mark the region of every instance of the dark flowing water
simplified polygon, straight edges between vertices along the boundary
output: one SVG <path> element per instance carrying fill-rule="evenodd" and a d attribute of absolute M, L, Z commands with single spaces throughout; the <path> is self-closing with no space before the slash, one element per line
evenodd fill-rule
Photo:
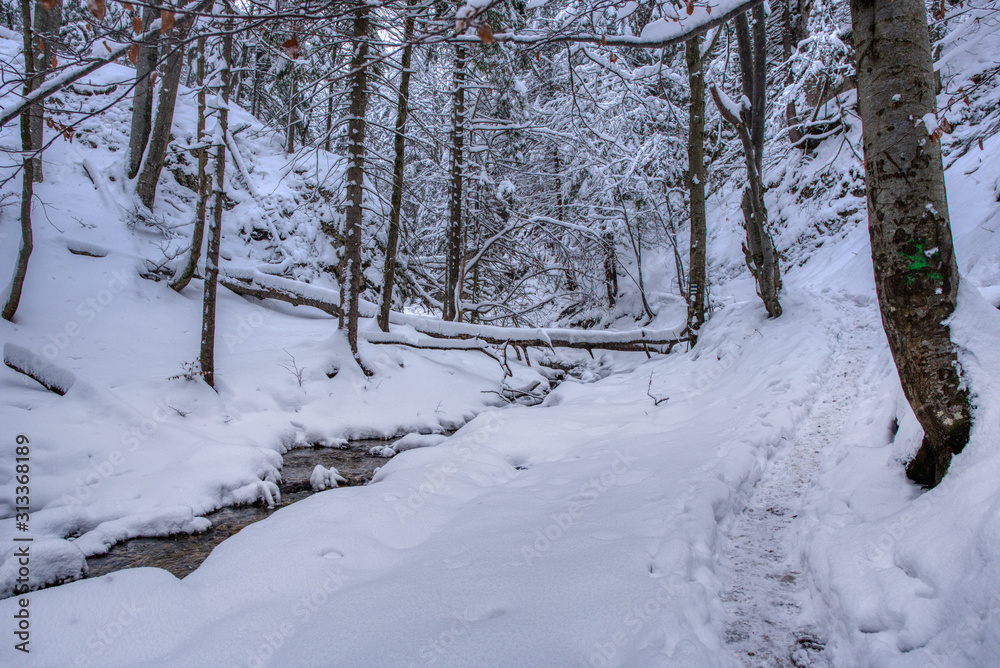
<path fill-rule="evenodd" d="M 144 567 L 158 567 L 167 570 L 180 579 L 194 570 L 204 561 L 215 546 L 248 525 L 266 518 L 279 508 L 287 506 L 312 494 L 309 478 L 316 465 L 337 469 L 348 482 L 340 486 L 353 486 L 366 484 L 374 474 L 375 470 L 386 463 L 386 459 L 369 454 L 369 448 L 378 445 L 391 445 L 390 441 L 362 440 L 351 442 L 346 449 L 332 448 L 296 448 L 284 454 L 279 487 L 281 494 L 281 504 L 272 509 L 263 504 L 226 507 L 207 515 L 212 524 L 211 528 L 200 534 L 185 534 L 156 538 L 136 538 L 117 544 L 106 554 L 88 558 L 89 577 L 96 577 L 127 568 Z"/>

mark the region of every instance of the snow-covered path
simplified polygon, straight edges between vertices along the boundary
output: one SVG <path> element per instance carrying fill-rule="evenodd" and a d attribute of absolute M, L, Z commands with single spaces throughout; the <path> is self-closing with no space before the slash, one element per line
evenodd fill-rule
<path fill-rule="evenodd" d="M 820 392 L 808 416 L 798 427 L 798 432 L 767 469 L 728 533 L 729 543 L 723 557 L 732 574 L 722 598 L 729 614 L 726 632 L 726 643 L 747 668 L 819 666 L 829 666 L 822 653 L 824 640 L 801 621 L 801 601 L 808 595 L 802 574 L 794 525 L 802 506 L 802 497 L 817 475 L 826 452 L 837 442 L 857 403 L 868 398 L 860 385 L 865 362 L 879 342 L 880 333 L 873 310 L 844 302 L 838 304 L 845 328 L 838 336 L 833 358 L 821 383 Z"/>

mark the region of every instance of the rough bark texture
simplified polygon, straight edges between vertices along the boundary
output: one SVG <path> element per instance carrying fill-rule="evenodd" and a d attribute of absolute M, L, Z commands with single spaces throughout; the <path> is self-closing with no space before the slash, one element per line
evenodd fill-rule
<path fill-rule="evenodd" d="M 168 32 L 163 41 L 163 51 L 166 56 L 164 64 L 162 82 L 157 104 L 156 114 L 146 156 L 137 182 L 137 192 L 142 202 L 147 208 L 152 209 L 159 177 L 161 172 L 170 138 L 175 105 L 183 66 L 185 39 L 193 23 L 194 15 L 187 15 Z M 182 7 L 187 3 L 182 0 L 178 7 Z"/>
<path fill-rule="evenodd" d="M 689 108 L 689 128 L 687 184 L 689 192 L 690 220 L 688 303 L 687 325 L 694 340 L 705 319 L 707 274 L 706 263 L 707 227 L 705 205 L 704 132 L 705 122 L 705 85 L 702 66 L 701 46 L 702 38 L 698 35 L 687 42 L 685 51 L 691 97 Z"/>
<path fill-rule="evenodd" d="M 782 19 L 782 54 L 787 70 L 785 85 L 790 85 L 795 79 L 789 63 L 798 45 L 807 35 L 807 29 L 812 0 L 785 0 Z M 803 132 L 798 126 L 800 121 L 794 100 L 790 100 L 786 105 L 785 114 L 788 140 L 792 146 L 803 148 L 799 144 L 803 137 Z"/>
<path fill-rule="evenodd" d="M 207 168 L 208 152 L 204 145 L 207 141 L 205 134 L 206 98 L 204 87 L 206 73 L 205 58 L 205 37 L 199 37 L 197 44 L 197 62 L 196 66 L 198 90 L 197 99 L 198 106 L 197 123 L 197 135 L 200 148 L 197 149 L 199 197 L 197 203 L 191 244 L 185 264 L 171 283 L 171 288 L 179 292 L 186 287 L 195 273 L 200 256 L 203 243 L 209 185 Z"/>
<path fill-rule="evenodd" d="M 133 179 L 138 173 L 151 131 L 153 99 L 153 82 L 152 75 L 155 71 L 158 55 L 159 33 L 141 41 L 136 62 L 136 84 L 133 95 L 133 104 L 129 145 L 129 161 L 128 178 Z M 143 20 L 144 30 L 148 30 L 151 23 L 159 17 L 159 12 L 150 6 L 143 9 Z"/>
<path fill-rule="evenodd" d="M 25 153 L 22 163 L 22 191 L 20 207 L 21 239 L 13 277 L 6 291 L 6 298 L 1 317 L 12 322 L 19 304 L 30 256 L 33 249 L 33 238 L 31 224 L 31 204 L 33 192 L 33 174 L 34 162 L 28 152 L 33 148 L 30 124 L 30 108 L 25 108 L 20 117 L 20 130 L 22 149 Z M 23 45 L 25 57 L 25 76 L 24 91 L 25 95 L 32 91 L 35 81 L 32 76 L 34 67 L 31 44 L 33 40 L 30 18 L 31 0 L 21 0 L 21 8 L 23 32 Z"/>
<path fill-rule="evenodd" d="M 464 45 L 458 44 L 455 48 L 455 58 L 453 76 L 453 105 L 452 116 L 450 172 L 451 176 L 450 199 L 450 216 L 446 239 L 445 293 L 443 299 L 443 319 L 449 321 L 460 320 L 459 306 L 461 293 L 460 279 L 463 238 L 462 221 L 462 192 L 464 172 L 464 105 L 466 53 Z"/>
<path fill-rule="evenodd" d="M 609 309 L 615 306 L 618 291 L 617 272 L 617 259 L 615 249 L 615 241 L 613 232 L 609 229 L 604 232 L 603 237 L 603 241 L 605 284 Z"/>
<path fill-rule="evenodd" d="M 747 240 L 744 250 L 749 268 L 755 279 L 758 294 L 762 300 L 769 317 L 779 317 L 782 311 L 778 296 L 781 287 L 780 270 L 778 255 L 767 225 L 767 215 L 763 197 L 762 162 L 764 135 L 766 75 L 764 10 L 762 4 L 753 8 L 755 18 L 752 39 L 746 14 L 739 15 L 735 20 L 743 94 L 752 102 L 749 110 L 744 106 L 739 119 L 734 119 L 723 108 L 713 88 L 713 97 L 727 121 L 734 125 L 743 144 L 749 185 L 744 192 L 742 204 Z"/>
<path fill-rule="evenodd" d="M 290 66 L 287 76 L 290 78 L 287 106 L 286 131 L 286 138 L 285 142 L 286 148 L 286 154 L 292 154 L 295 150 L 296 102 L 297 92 L 297 82 L 294 71 L 294 64 Z"/>
<path fill-rule="evenodd" d="M 213 149 L 215 165 L 213 218 L 206 251 L 206 270 L 203 305 L 203 318 L 200 360 L 204 381 L 214 388 L 215 378 L 214 349 L 218 268 L 221 241 L 224 192 L 225 160 L 225 137 L 228 130 L 228 106 L 231 82 L 230 74 L 232 55 L 231 20 L 226 26 L 222 39 L 222 57 L 221 84 L 218 96 L 221 100 L 221 107 L 213 110 L 216 117 L 216 124 L 213 141 Z"/>
<path fill-rule="evenodd" d="M 348 144 L 349 164 L 346 177 L 347 181 L 346 240 L 345 248 L 346 272 L 341 281 L 349 281 L 347 300 L 347 332 L 350 349 L 360 367 L 365 370 L 359 355 L 358 338 L 359 303 L 361 284 L 361 237 L 363 218 L 363 204 L 366 116 L 368 97 L 367 81 L 369 42 L 369 5 L 361 5 L 356 9 L 353 29 L 354 53 L 352 67 L 348 131 Z"/>
<path fill-rule="evenodd" d="M 60 0 L 50 9 L 46 9 L 39 1 L 34 4 L 34 37 L 32 44 L 34 55 L 34 83 L 32 90 L 38 88 L 45 78 L 58 44 L 59 34 L 62 23 L 62 1 Z M 32 106 L 31 123 L 32 148 L 37 152 L 33 159 L 33 181 L 43 182 L 42 147 L 44 143 L 44 106 L 40 103 Z"/>
<path fill-rule="evenodd" d="M 875 279 L 883 323 L 905 395 L 925 432 L 922 447 L 906 469 L 909 477 L 920 485 L 935 486 L 944 476 L 952 455 L 961 451 L 969 438 L 970 420 L 968 393 L 961 387 L 948 326 L 942 323 L 952 314 L 956 304 L 959 276 L 953 248 L 939 143 L 931 139 L 921 118 L 936 111 L 935 82 L 925 9 L 922 0 L 852 0 L 851 6 L 858 70 L 859 109 L 862 119 L 869 223 Z"/>
<path fill-rule="evenodd" d="M 389 332 L 389 314 L 391 307 L 396 265 L 402 197 L 405 158 L 406 128 L 408 113 L 410 69 L 414 28 L 414 18 L 411 12 L 416 0 L 409 0 L 410 13 L 406 17 L 404 27 L 404 44 L 400 64 L 401 69 L 397 103 L 397 117 L 395 125 L 394 150 L 395 150 L 389 224 L 387 236 L 383 274 L 382 298 L 378 322 L 380 329 L 384 332 Z"/>

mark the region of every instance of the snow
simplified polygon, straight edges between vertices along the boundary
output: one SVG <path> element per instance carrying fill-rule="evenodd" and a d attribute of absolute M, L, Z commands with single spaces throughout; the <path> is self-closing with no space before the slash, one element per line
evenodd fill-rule
<path fill-rule="evenodd" d="M 80 223 L 67 232 L 41 224 L 17 322 L 0 322 L 5 355 L 69 391 L 60 397 L 7 368 L 0 369 L 0 419 L 9 433 L 31 436 L 31 586 L 78 580 L 30 593 L 33 641 L 28 658 L 0 644 L 3 665 L 69 666 L 550 665 L 620 666 L 990 666 L 1000 652 L 1000 479 L 1000 242 L 997 237 L 1000 136 L 954 158 L 946 175 L 956 247 L 963 275 L 957 312 L 949 323 L 977 417 L 971 440 L 939 487 L 924 493 L 905 480 L 902 464 L 919 446 L 921 431 L 902 394 L 878 315 L 859 172 L 857 125 L 769 174 L 768 210 L 775 212 L 778 246 L 788 259 L 781 319 L 767 320 L 742 263 L 739 188 L 725 183 L 709 201 L 709 253 L 717 307 L 694 348 L 648 358 L 641 353 L 567 354 L 578 370 L 553 389 L 558 374 L 537 364 L 564 352 L 532 350 L 532 366 L 508 358 L 509 375 L 474 338 L 449 350 L 422 350 L 392 343 L 431 344 L 435 334 L 602 343 L 678 335 L 681 327 L 594 331 L 530 328 L 508 330 L 395 313 L 389 335 L 364 322 L 360 354 L 375 376 L 361 374 L 334 319 L 321 312 L 219 292 L 218 393 L 184 376 L 197 351 L 201 293 L 196 284 L 179 295 L 163 283 L 139 279 L 153 256 L 151 231 L 108 215 L 130 204 L 120 186 L 94 174 L 118 174 L 111 126 L 128 118 L 115 107 L 92 133 L 102 141 L 90 150 L 56 142 L 46 153 L 46 182 L 38 186 L 40 201 L 71 200 Z M 132 537 L 206 531 L 209 512 L 224 505 L 277 501 L 283 453 L 300 446 L 338 447 L 349 439 L 398 437 L 370 485 L 341 488 L 338 470 L 317 465 L 309 478 L 314 494 L 229 537 L 186 579 L 149 567 L 86 579 L 86 558 Z M 238 207 L 226 232 L 229 276 L 336 304 L 336 286 L 272 275 L 295 263 L 244 250 L 235 218 L 263 215 L 260 204 L 235 197 Z M 285 196 L 279 177 L 294 171 L 264 138 L 241 138 L 243 187 Z M 1 535 L 14 535 L 13 439 L 0 442 Z M 12 594 L 19 559 L 10 540 L 0 543 L 0 597 Z M 11 270 L 16 239 L 14 217 L 3 216 L 0 272 Z M 110 64 L 93 77 L 95 86 L 128 77 L 128 70 Z M 177 136 L 193 114 L 190 99 L 182 96 Z M 4 598 L 0 616 L 10 621 L 18 601 Z M 102 250 L 102 259 L 67 253 L 67 248 Z M 820 183 L 827 193 L 806 199 L 801 188 Z M 234 122 L 256 123 L 233 106 Z"/>
<path fill-rule="evenodd" d="M 3 345 L 3 356 L 5 364 L 14 367 L 23 371 L 44 384 L 48 388 L 52 388 L 60 394 L 66 394 L 74 385 L 76 378 L 73 373 L 50 362 L 25 347 L 8 342 Z M 43 355 L 51 359 L 58 354 L 58 344 L 79 330 L 75 328 L 66 328 L 65 332 L 60 332 L 61 337 L 57 336 L 43 347 Z"/>
<path fill-rule="evenodd" d="M 321 465 L 316 465 L 310 476 L 310 484 L 313 491 L 321 491 L 338 487 L 340 483 L 346 483 L 347 481 L 334 467 L 326 468 Z"/>

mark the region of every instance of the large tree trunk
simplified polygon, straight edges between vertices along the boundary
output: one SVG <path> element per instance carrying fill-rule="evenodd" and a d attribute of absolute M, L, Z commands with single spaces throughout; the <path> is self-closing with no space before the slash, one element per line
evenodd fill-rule
<path fill-rule="evenodd" d="M 213 216 L 206 252 L 206 263 L 203 309 L 203 318 L 200 361 L 204 379 L 207 384 L 214 387 L 215 379 L 214 349 L 218 268 L 222 231 L 226 143 L 225 138 L 228 131 L 228 105 L 231 85 L 230 72 L 232 56 L 232 21 L 227 21 L 222 39 L 222 56 L 221 85 L 218 91 L 219 107 L 212 110 L 216 117 L 216 124 L 212 140 L 215 165 Z"/>
<path fill-rule="evenodd" d="M 198 176 L 197 181 L 199 189 L 191 244 L 184 267 L 180 271 L 171 283 L 171 288 L 179 292 L 186 287 L 195 273 L 203 244 L 209 186 L 209 181 L 207 169 L 208 155 L 206 144 L 209 138 L 205 135 L 206 117 L 206 94 L 204 86 L 206 74 L 205 52 L 206 38 L 202 36 L 197 39 L 197 56 L 196 71 L 198 91 L 197 96 L 197 145 Z"/>
<path fill-rule="evenodd" d="M 369 43 L 369 6 L 363 3 L 355 11 L 353 36 L 354 42 L 354 53 L 352 67 L 348 131 L 348 146 L 349 160 L 346 191 L 347 196 L 345 262 L 345 270 L 341 280 L 348 281 L 347 308 L 347 332 L 350 349 L 360 368 L 368 373 L 360 357 L 358 346 L 359 301 L 361 286 L 361 253 L 363 213 L 366 114 L 368 98 L 367 79 Z"/>
<path fill-rule="evenodd" d="M 34 38 L 32 45 L 34 53 L 34 83 L 31 90 L 38 88 L 44 80 L 55 53 L 62 23 L 62 1 L 60 0 L 50 9 L 46 9 L 39 1 L 34 4 Z M 43 182 L 42 157 L 42 149 L 44 142 L 44 106 L 40 103 L 32 106 L 30 129 L 31 133 L 32 148 L 36 153 L 33 158 L 33 181 Z"/>
<path fill-rule="evenodd" d="M 395 152 L 389 223 L 385 253 L 381 306 L 378 321 L 380 329 L 385 332 L 389 332 L 389 315 L 391 306 L 396 266 L 396 258 L 398 245 L 405 159 L 406 127 L 408 111 L 410 70 L 414 24 L 413 8 L 416 0 L 408 0 L 408 11 L 404 26 L 404 44 L 400 64 L 401 69 L 397 105 L 397 117 L 395 127 L 394 147 Z"/>
<path fill-rule="evenodd" d="M 686 59 L 691 97 L 689 113 L 688 171 L 687 175 L 690 209 L 690 226 L 688 304 L 687 326 L 693 341 L 696 341 L 697 333 L 705 320 L 707 276 L 706 259 L 707 227 L 705 205 L 704 131 L 705 123 L 705 84 L 702 67 L 703 63 L 700 51 L 702 38 L 697 36 L 686 42 Z"/>
<path fill-rule="evenodd" d="M 163 77 L 151 136 L 149 141 L 148 152 L 138 179 L 137 192 L 142 202 L 147 208 L 152 209 L 158 181 L 166 155 L 167 148 L 169 144 L 175 106 L 184 60 L 185 40 L 193 23 L 194 15 L 186 15 L 164 38 L 163 51 L 166 55 Z M 178 5 L 182 8 L 187 2 L 183 0 Z"/>
<path fill-rule="evenodd" d="M 464 168 L 464 124 L 465 110 L 464 105 L 466 50 L 464 45 L 458 43 L 455 48 L 455 58 L 453 76 L 453 98 L 450 170 L 451 176 L 450 199 L 450 216 L 446 235 L 445 286 L 443 301 L 443 320 L 461 320 L 460 308 L 461 290 L 460 280 L 463 249 L 462 211 Z"/>
<path fill-rule="evenodd" d="M 128 179 L 134 179 L 138 173 L 151 131 L 153 99 L 153 77 L 158 57 L 158 32 L 140 43 L 136 64 L 136 84 L 133 95 L 133 104 L 129 144 Z M 144 30 L 148 30 L 151 23 L 160 16 L 157 9 L 146 7 L 143 11 L 143 20 Z"/>
<path fill-rule="evenodd" d="M 33 146 L 31 131 L 31 112 L 29 107 L 22 111 L 20 121 L 20 131 L 23 154 L 22 163 L 22 191 L 20 211 L 21 233 L 21 241 L 14 273 L 6 292 L 2 314 L 3 319 L 12 321 L 18 307 L 29 260 L 33 247 L 33 240 L 31 224 L 31 207 L 34 181 L 33 174 L 34 164 L 31 153 Z M 32 45 L 33 39 L 30 17 L 31 13 L 31 0 L 21 0 L 21 9 L 23 32 L 23 44 L 25 67 L 25 81 L 23 89 L 25 95 L 31 92 L 35 87 L 34 70 L 34 62 Z"/>
<path fill-rule="evenodd" d="M 955 309 L 959 276 L 952 243 L 940 147 L 922 120 L 936 112 L 935 82 L 925 9 L 923 0 L 852 0 L 851 7 L 857 60 L 859 109 L 862 120 L 869 224 L 875 279 L 884 328 L 906 398 L 925 432 L 922 446 L 907 468 L 908 477 L 920 484 L 934 487 L 945 475 L 952 455 L 962 451 L 970 432 L 969 401 L 956 369 L 956 356 L 946 321 Z"/>

